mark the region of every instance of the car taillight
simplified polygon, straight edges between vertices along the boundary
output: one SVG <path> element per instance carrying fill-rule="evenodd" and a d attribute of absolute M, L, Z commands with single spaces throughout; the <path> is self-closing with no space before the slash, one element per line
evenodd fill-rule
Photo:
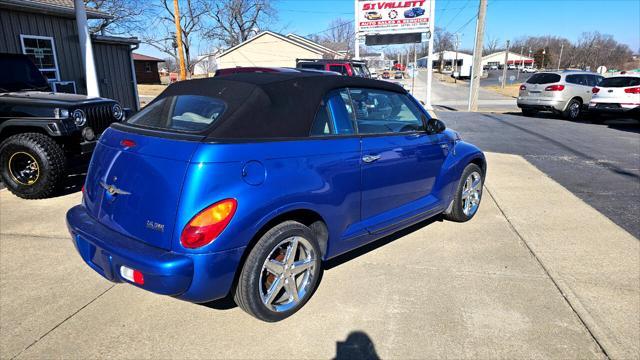
<path fill-rule="evenodd" d="M 134 147 L 137 145 L 136 142 L 130 139 L 123 139 L 122 141 L 121 139 L 120 145 L 126 148 Z"/>
<path fill-rule="evenodd" d="M 139 285 L 144 285 L 144 276 L 140 271 L 126 267 L 127 266 L 121 266 L 120 271 L 120 273 L 121 277 L 129 281 Z"/>
<path fill-rule="evenodd" d="M 519 89 L 520 90 L 526 90 L 526 86 L 523 84 L 522 84 Z"/>
<path fill-rule="evenodd" d="M 592 88 L 592 93 L 595 94 L 597 94 L 600 90 L 599 88 L 595 87 Z"/>
<path fill-rule="evenodd" d="M 624 93 L 635 94 L 640 94 L 640 87 L 636 87 L 632 88 L 628 88 L 624 90 L 626 92 Z"/>
<path fill-rule="evenodd" d="M 565 87 L 564 85 L 550 85 L 552 86 L 547 86 L 545 89 L 545 91 L 563 91 Z"/>
<path fill-rule="evenodd" d="M 198 248 L 206 245 L 212 242 L 226 227 L 234 215 L 237 208 L 237 201 L 234 199 L 225 199 L 210 206 L 193 217 L 183 230 L 180 239 L 181 244 L 186 248 Z"/>

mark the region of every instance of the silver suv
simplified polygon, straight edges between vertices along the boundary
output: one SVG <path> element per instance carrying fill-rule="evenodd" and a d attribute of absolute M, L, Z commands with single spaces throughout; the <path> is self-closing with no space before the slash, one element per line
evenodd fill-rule
<path fill-rule="evenodd" d="M 574 71 L 567 70 L 555 72 L 541 72 L 533 75 L 523 84 L 520 87 L 519 95 L 517 99 L 517 105 L 522 111 L 524 115 L 533 115 L 539 111 L 550 111 L 557 113 L 570 120 L 577 120 L 580 116 L 583 110 L 587 110 L 592 96 L 592 88 L 598 84 L 603 77 L 596 73 L 580 71 Z"/>

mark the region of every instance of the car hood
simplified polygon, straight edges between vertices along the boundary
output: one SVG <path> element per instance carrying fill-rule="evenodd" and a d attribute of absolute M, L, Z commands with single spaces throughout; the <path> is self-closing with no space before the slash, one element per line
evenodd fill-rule
<path fill-rule="evenodd" d="M 50 105 L 54 104 L 65 105 L 76 105 L 88 103 L 111 101 L 111 100 L 98 97 L 89 97 L 85 95 L 76 94 L 58 93 L 35 91 L 25 91 L 21 92 L 12 92 L 0 93 L 0 102 L 28 102 L 33 105 L 38 103 Z"/>

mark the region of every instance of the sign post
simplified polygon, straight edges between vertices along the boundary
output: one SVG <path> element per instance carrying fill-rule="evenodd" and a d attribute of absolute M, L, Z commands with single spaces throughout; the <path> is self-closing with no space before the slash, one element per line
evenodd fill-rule
<path fill-rule="evenodd" d="M 432 103 L 432 89 L 433 67 L 433 48 L 434 28 L 435 4 L 435 0 L 430 0 L 430 16 L 428 38 L 428 44 L 427 67 L 427 81 L 426 98 L 425 105 L 428 110 L 433 110 Z"/>

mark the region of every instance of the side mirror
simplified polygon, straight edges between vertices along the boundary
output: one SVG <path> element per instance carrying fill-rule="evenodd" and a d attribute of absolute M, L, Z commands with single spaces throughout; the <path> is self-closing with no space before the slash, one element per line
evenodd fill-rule
<path fill-rule="evenodd" d="M 431 118 L 427 120 L 426 118 L 423 118 L 423 122 L 425 123 L 425 129 L 428 134 L 437 134 L 442 132 L 446 129 L 446 125 L 440 120 L 435 118 Z"/>

